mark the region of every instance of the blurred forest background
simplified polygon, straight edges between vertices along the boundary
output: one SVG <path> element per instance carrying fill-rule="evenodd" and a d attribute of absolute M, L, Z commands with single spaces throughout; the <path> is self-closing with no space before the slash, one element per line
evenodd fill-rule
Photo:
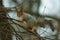
<path fill-rule="evenodd" d="M 0 40 L 60 40 L 60 0 L 0 0 Z"/>

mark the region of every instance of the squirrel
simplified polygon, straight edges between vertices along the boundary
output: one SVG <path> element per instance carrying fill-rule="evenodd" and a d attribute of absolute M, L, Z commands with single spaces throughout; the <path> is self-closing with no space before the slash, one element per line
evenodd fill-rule
<path fill-rule="evenodd" d="M 22 5 L 21 8 L 16 10 L 17 12 L 17 16 L 19 17 L 19 21 L 22 21 L 22 24 L 26 26 L 25 27 L 26 29 L 34 32 L 36 28 L 36 25 L 35 27 L 36 20 L 33 18 L 32 17 L 30 14 L 24 13 Z"/>

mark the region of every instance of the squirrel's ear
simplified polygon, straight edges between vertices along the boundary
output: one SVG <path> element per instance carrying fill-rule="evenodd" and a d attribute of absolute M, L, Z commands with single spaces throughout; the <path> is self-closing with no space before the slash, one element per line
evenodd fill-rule
<path fill-rule="evenodd" d="M 23 6 L 19 7 L 21 8 L 16 8 L 17 16 L 19 17 L 23 15 Z"/>

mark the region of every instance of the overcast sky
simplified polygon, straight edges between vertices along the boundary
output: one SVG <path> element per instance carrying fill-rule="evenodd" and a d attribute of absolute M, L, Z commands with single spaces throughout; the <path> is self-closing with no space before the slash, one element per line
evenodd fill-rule
<path fill-rule="evenodd" d="M 53 15 L 60 16 L 60 0 L 41 0 L 41 4 L 39 9 L 39 13 L 43 15 L 51 15 L 49 16 Z"/>

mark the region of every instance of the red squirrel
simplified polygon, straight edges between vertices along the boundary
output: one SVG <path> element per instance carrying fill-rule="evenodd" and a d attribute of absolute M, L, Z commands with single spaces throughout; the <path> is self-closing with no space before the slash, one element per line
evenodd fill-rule
<path fill-rule="evenodd" d="M 31 29 L 33 29 L 33 25 L 31 24 L 28 25 L 27 20 L 28 22 L 28 18 L 27 18 L 25 14 L 24 16 L 23 8 L 21 5 L 20 9 L 16 9 L 17 13 L 18 18 L 19 16 L 19 21 L 21 21 L 27 25 L 27 26 L 24 27 L 29 30 L 33 31 L 35 31 Z"/>

